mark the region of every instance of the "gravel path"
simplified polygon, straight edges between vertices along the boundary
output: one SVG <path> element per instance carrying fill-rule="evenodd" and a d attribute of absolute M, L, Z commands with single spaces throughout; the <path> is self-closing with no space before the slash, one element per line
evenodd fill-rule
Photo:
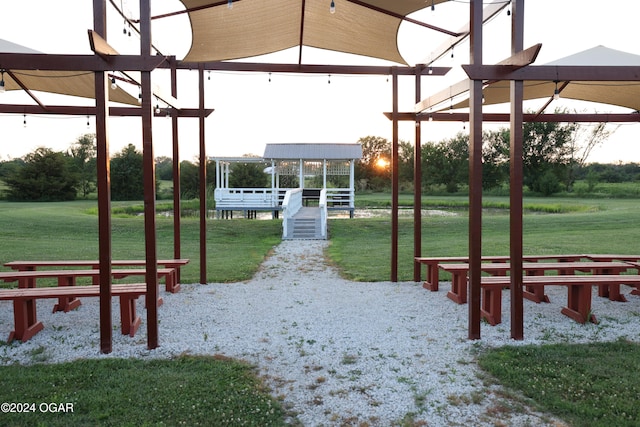
<path fill-rule="evenodd" d="M 180 293 L 163 295 L 165 303 L 160 309 L 160 347 L 150 352 L 146 347 L 145 311 L 141 310 L 143 324 L 135 338 L 124 337 L 114 330 L 113 353 L 106 355 L 99 354 L 98 300 L 86 298 L 75 312 L 51 314 L 48 301 L 39 302 L 39 316 L 46 328 L 28 342 L 0 346 L 0 363 L 60 362 L 82 358 L 120 357 L 167 358 L 182 354 L 219 354 L 242 359 L 256 365 L 270 387 L 304 426 L 327 426 L 346 425 L 390 426 L 405 420 L 429 426 L 563 425 L 506 399 L 501 389 L 480 379 L 473 357 L 482 347 L 519 344 L 616 340 L 619 336 L 639 341 L 638 315 L 640 310 L 638 297 L 631 296 L 628 303 L 615 303 L 594 296 L 593 308 L 601 321 L 599 325 L 579 325 L 559 313 L 567 292 L 557 287 L 548 288 L 551 304 L 535 304 L 525 301 L 525 341 L 515 342 L 510 339 L 508 312 L 503 313 L 504 324 L 493 327 L 482 324 L 482 341 L 467 340 L 467 306 L 454 304 L 444 296 L 446 292 L 430 293 L 414 282 L 391 283 L 387 282 L 365 283 L 346 281 L 325 262 L 323 251 L 328 243 L 323 241 L 283 241 L 265 261 L 254 278 L 247 282 L 227 284 L 183 284 Z M 7 337 L 13 325 L 11 303 L 1 302 L 0 307 L 0 337 Z M 118 305 L 114 299 L 114 325 L 119 325 Z M 503 306 L 508 311 L 509 300 L 506 291 Z"/>

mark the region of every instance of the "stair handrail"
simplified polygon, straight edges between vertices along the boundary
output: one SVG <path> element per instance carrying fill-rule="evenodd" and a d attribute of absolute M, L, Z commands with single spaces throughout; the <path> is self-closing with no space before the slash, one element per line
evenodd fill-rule
<path fill-rule="evenodd" d="M 293 217 L 300 209 L 302 206 L 302 199 L 303 189 L 301 188 L 296 189 L 288 190 L 285 195 L 282 205 L 283 219 L 283 236 L 286 237 L 288 236 L 288 227 L 289 219 Z"/>
<path fill-rule="evenodd" d="M 320 193 L 319 204 L 320 211 L 321 217 L 320 216 L 321 236 L 325 240 L 327 237 L 327 219 L 328 215 L 327 200 L 327 189 L 322 189 Z"/>

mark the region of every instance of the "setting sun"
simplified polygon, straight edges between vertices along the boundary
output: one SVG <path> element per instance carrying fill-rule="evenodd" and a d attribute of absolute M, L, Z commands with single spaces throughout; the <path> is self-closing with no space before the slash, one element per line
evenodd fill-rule
<path fill-rule="evenodd" d="M 389 166 L 389 161 L 386 159 L 381 157 L 377 159 L 376 164 L 377 167 L 383 169 L 381 168 L 385 168 Z"/>

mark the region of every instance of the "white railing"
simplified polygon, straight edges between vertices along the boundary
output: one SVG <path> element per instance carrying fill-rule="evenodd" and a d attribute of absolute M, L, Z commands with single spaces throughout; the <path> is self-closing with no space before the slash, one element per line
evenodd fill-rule
<path fill-rule="evenodd" d="M 232 207 L 238 209 L 245 208 L 277 208 L 278 204 L 277 190 L 266 188 L 216 188 L 214 192 L 214 199 L 216 203 L 216 208 Z"/>
<path fill-rule="evenodd" d="M 327 202 L 329 206 L 336 208 L 342 207 L 346 209 L 350 208 L 353 209 L 355 204 L 354 205 L 354 201 L 355 195 L 353 190 L 348 188 L 328 188 L 327 191 Z"/>
<path fill-rule="evenodd" d="M 303 188 L 298 188 L 300 189 L 289 190 L 286 192 L 285 197 L 282 203 L 283 221 L 283 236 L 288 236 L 288 227 L 289 219 L 293 217 L 300 209 L 302 206 L 302 200 Z"/>
<path fill-rule="evenodd" d="M 327 237 L 327 219 L 328 215 L 327 214 L 327 189 L 322 189 L 320 196 L 319 203 L 320 215 L 321 237 L 325 240 Z"/>

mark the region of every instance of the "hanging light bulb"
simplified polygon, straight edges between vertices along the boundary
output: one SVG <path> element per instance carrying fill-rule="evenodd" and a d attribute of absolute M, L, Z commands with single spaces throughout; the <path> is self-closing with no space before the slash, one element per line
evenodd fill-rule
<path fill-rule="evenodd" d="M 111 89 L 113 89 L 113 90 L 117 89 L 117 85 L 115 77 L 112 76 L 111 81 Z"/>
<path fill-rule="evenodd" d="M 512 2 L 509 2 L 509 5 L 507 9 L 507 16 L 510 16 L 511 15 L 510 4 Z"/>
<path fill-rule="evenodd" d="M 26 118 L 26 114 L 23 114 L 23 127 L 26 128 L 27 124 Z"/>
<path fill-rule="evenodd" d="M 555 88 L 554 92 L 553 97 L 554 100 L 558 100 L 560 97 L 560 92 L 558 88 L 558 81 L 555 81 Z"/>
<path fill-rule="evenodd" d="M 4 93 L 5 91 L 4 69 L 1 73 L 0 78 L 0 93 Z"/>
<path fill-rule="evenodd" d="M 138 98 L 138 103 L 141 104 L 142 104 L 142 92 L 140 88 Z"/>
<path fill-rule="evenodd" d="M 331 74 L 329 74 L 328 77 L 328 84 L 331 84 Z"/>
<path fill-rule="evenodd" d="M 158 101 L 156 104 L 155 111 L 156 114 L 160 114 L 161 110 L 159 106 L 159 105 Z"/>
<path fill-rule="evenodd" d="M 233 0 L 228 0 L 227 5 L 227 7 L 230 11 L 233 7 Z"/>
<path fill-rule="evenodd" d="M 431 112 L 429 115 L 429 122 L 433 122 L 433 116 Z"/>
<path fill-rule="evenodd" d="M 86 117 L 87 118 L 87 122 L 86 123 L 88 129 L 90 126 L 90 119 L 88 114 Z"/>
<path fill-rule="evenodd" d="M 329 8 L 331 14 L 334 14 L 336 10 L 335 1 L 333 0 L 331 0 L 330 6 L 330 10 Z"/>
<path fill-rule="evenodd" d="M 432 0 L 431 9 L 431 11 L 435 11 L 435 5 L 434 0 Z"/>
<path fill-rule="evenodd" d="M 428 69 L 428 74 L 431 74 L 429 75 L 433 74 L 433 67 L 430 65 Z"/>

